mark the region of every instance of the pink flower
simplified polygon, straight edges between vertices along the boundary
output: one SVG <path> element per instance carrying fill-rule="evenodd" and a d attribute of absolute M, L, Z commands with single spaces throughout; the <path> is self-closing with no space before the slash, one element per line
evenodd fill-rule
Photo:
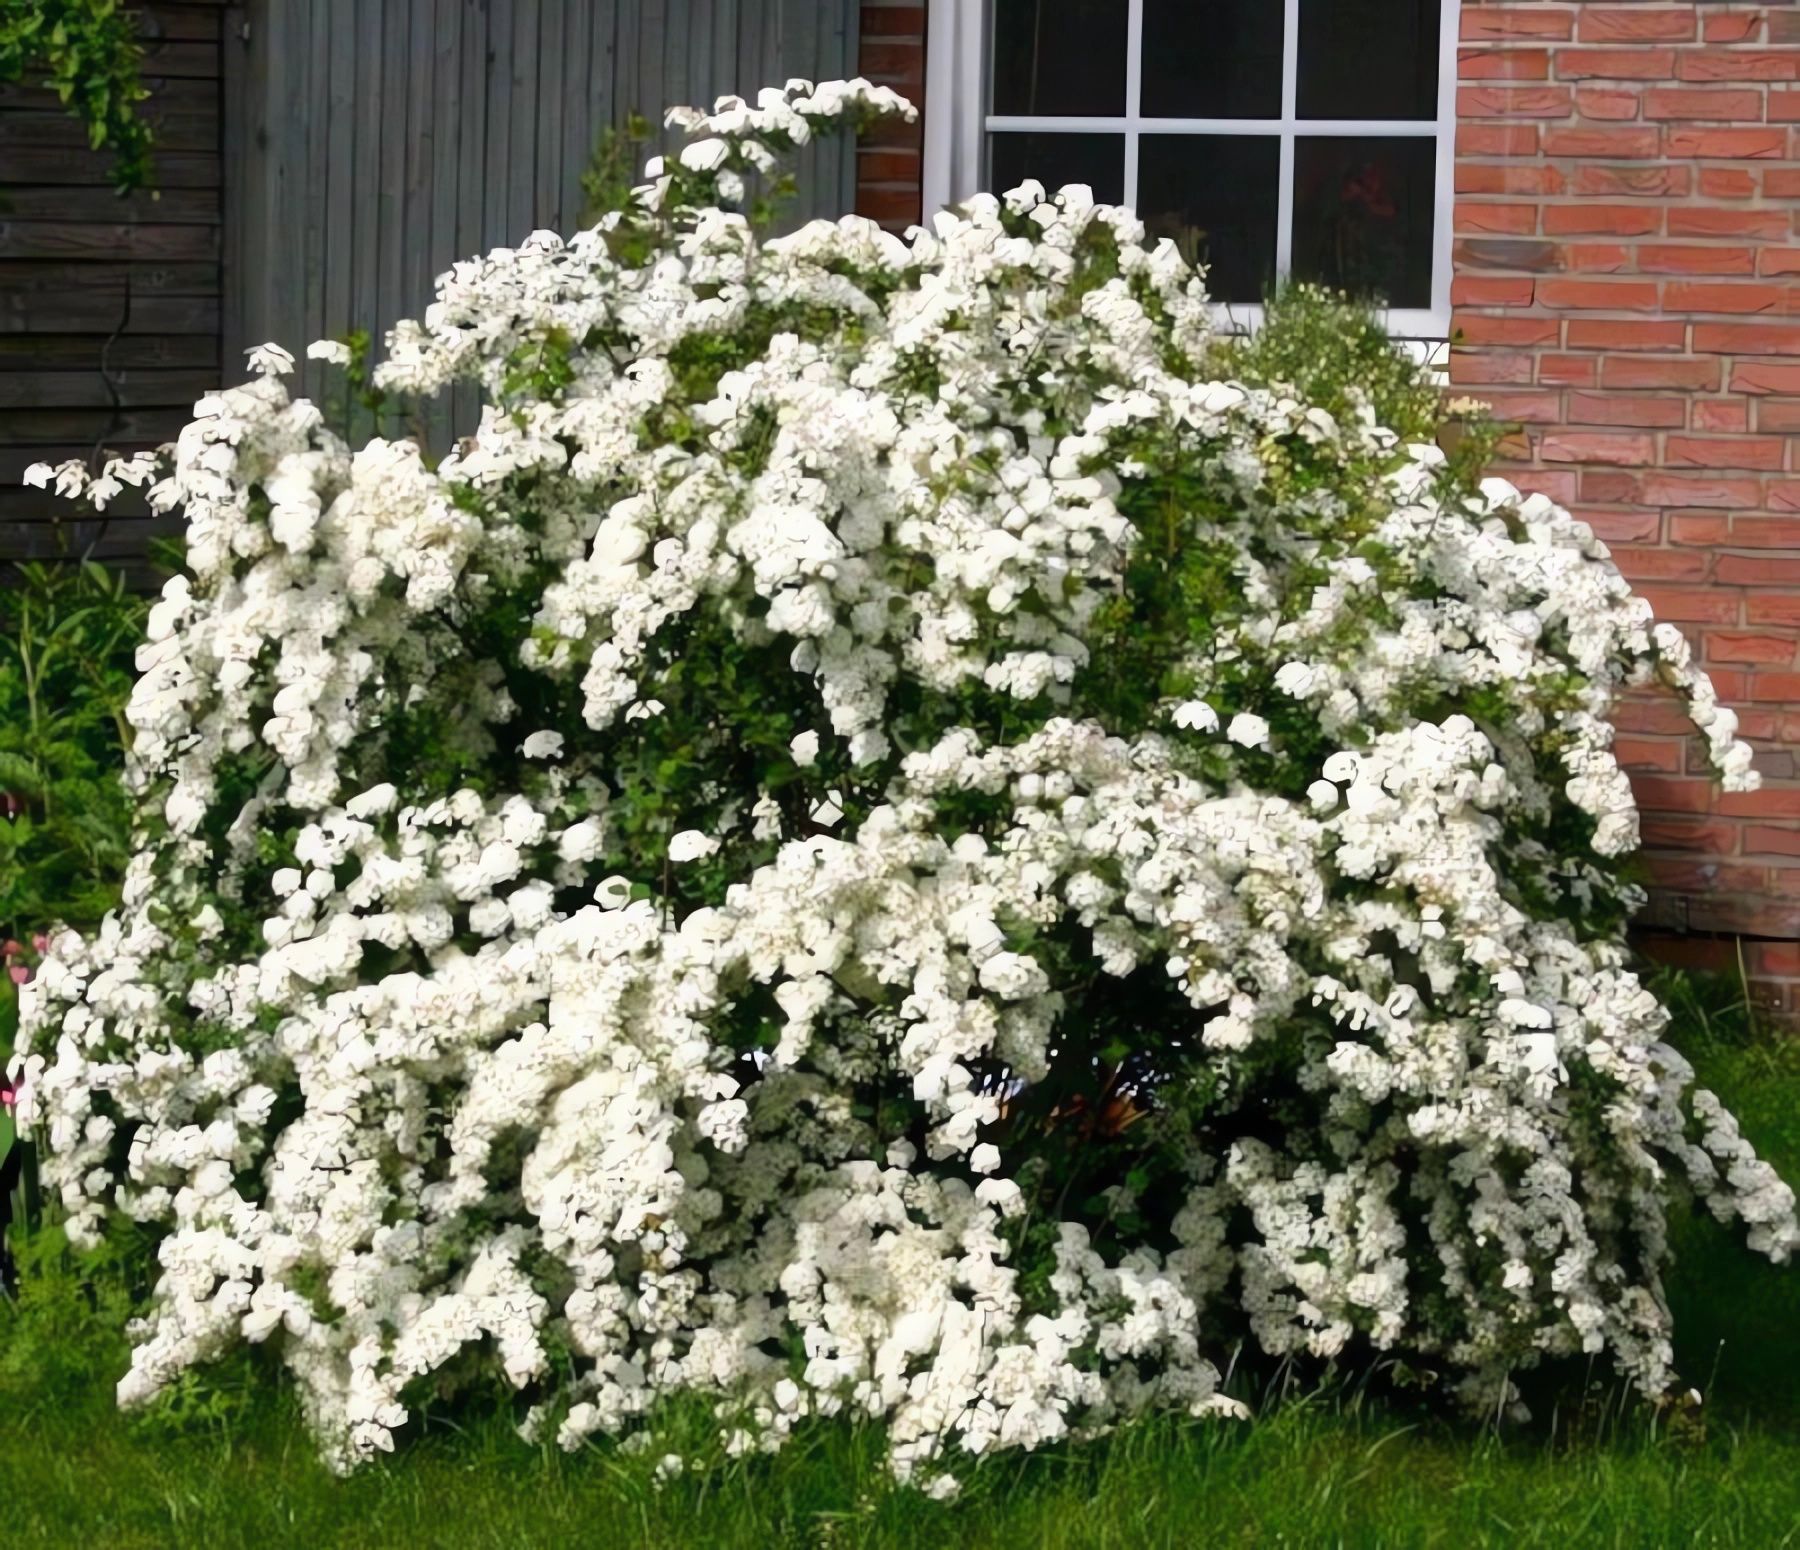
<path fill-rule="evenodd" d="M 29 982 L 31 975 L 31 970 L 23 964 L 13 964 L 7 968 L 7 975 L 15 985 L 22 986 Z"/>
<path fill-rule="evenodd" d="M 34 951 L 41 955 L 47 952 L 49 948 L 49 940 L 47 934 L 41 932 L 32 934 L 32 944 Z"/>

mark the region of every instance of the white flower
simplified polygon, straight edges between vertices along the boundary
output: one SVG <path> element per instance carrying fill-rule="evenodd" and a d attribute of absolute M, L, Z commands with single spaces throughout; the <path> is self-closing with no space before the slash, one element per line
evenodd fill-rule
<path fill-rule="evenodd" d="M 816 731 L 808 730 L 797 735 L 790 741 L 789 748 L 795 763 L 803 767 L 810 767 L 816 762 L 820 747 L 820 738 Z"/>
<path fill-rule="evenodd" d="M 668 845 L 668 856 L 671 861 L 679 864 L 707 857 L 717 852 L 720 847 L 719 839 L 698 830 L 686 830 L 674 835 Z"/>
<path fill-rule="evenodd" d="M 1266 719 L 1251 713 L 1241 712 L 1233 716 L 1227 728 L 1227 736 L 1233 742 L 1246 747 L 1267 746 L 1270 729 Z"/>
<path fill-rule="evenodd" d="M 563 733 L 553 730 L 540 730 L 527 736 L 521 745 L 521 753 L 528 759 L 552 759 L 561 756 L 565 743 Z"/>

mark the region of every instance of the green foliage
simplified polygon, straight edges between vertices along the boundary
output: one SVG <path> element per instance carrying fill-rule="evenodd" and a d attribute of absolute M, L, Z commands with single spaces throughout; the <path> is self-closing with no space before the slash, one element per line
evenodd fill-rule
<path fill-rule="evenodd" d="M 1261 322 L 1253 333 L 1218 336 L 1209 366 L 1219 376 L 1262 386 L 1284 385 L 1343 419 L 1364 403 L 1405 442 L 1440 442 L 1463 477 L 1478 477 L 1494 451 L 1500 432 L 1466 401 L 1448 399 L 1431 369 L 1389 337 L 1377 306 L 1316 284 L 1293 282 L 1269 295 Z"/>
<path fill-rule="evenodd" d="M 146 186 L 151 179 L 151 130 L 135 108 L 148 94 L 141 80 L 142 51 L 133 17 L 118 0 L 8 0 L 0 9 L 0 84 L 32 78 L 53 89 L 64 106 L 87 126 L 90 146 L 113 151 L 113 181 L 121 193 Z"/>
<path fill-rule="evenodd" d="M 588 166 L 581 175 L 580 184 L 584 197 L 582 223 L 591 224 L 607 214 L 626 209 L 643 160 L 642 149 L 652 138 L 653 126 L 641 113 L 631 112 L 622 127 L 608 125 L 600 134 Z"/>
<path fill-rule="evenodd" d="M 96 922 L 116 900 L 129 840 L 129 806 L 119 778 L 129 731 L 123 712 L 132 687 L 134 651 L 143 634 L 145 605 L 115 573 L 91 562 L 76 565 L 26 565 L 0 591 L 0 805 L 8 815 L 0 824 L 0 936 L 20 941 L 58 921 L 87 926 Z"/>

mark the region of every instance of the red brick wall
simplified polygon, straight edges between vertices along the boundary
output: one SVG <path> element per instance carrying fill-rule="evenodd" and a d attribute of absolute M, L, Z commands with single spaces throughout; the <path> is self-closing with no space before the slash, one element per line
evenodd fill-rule
<path fill-rule="evenodd" d="M 1800 437 L 1800 71 L 1800 9 L 1780 6 L 1559 3 L 1494 4 L 1462 0 L 1458 95 L 1452 381 L 1522 425 L 1502 472 L 1571 506 L 1598 531 L 1662 616 L 1693 635 L 1723 698 L 1740 710 L 1766 780 L 1761 792 L 1725 797 L 1708 780 L 1703 751 L 1672 704 L 1647 700 L 1624 708 L 1619 748 L 1636 781 L 1655 896 L 1651 926 L 1715 938 L 1663 944 L 1684 961 L 1735 960 L 1737 936 L 1768 1000 L 1800 1013 L 1800 779 Z"/>
<path fill-rule="evenodd" d="M 919 221 L 921 212 L 921 157 L 923 136 L 926 6 L 923 0 L 861 0 L 859 72 L 874 83 L 893 87 L 920 108 L 920 119 L 912 124 L 881 123 L 865 135 L 858 148 L 856 211 L 896 230 Z"/>

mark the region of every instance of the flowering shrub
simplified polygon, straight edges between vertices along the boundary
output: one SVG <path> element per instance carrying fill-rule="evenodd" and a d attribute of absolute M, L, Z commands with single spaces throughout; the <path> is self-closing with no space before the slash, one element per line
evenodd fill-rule
<path fill-rule="evenodd" d="M 71 1233 L 93 1239 L 119 1211 L 161 1232 L 160 1277 L 119 1396 L 130 1404 L 245 1341 L 277 1343 L 334 1460 L 390 1448 L 415 1396 L 501 1373 L 560 1441 L 644 1429 L 664 1395 L 706 1395 L 733 1450 L 775 1448 L 802 1416 L 883 1417 L 898 1470 L 940 1484 L 957 1455 L 1090 1433 L 1152 1405 L 1228 1411 L 1212 1359 L 1245 1330 L 1269 1353 L 1392 1352 L 1452 1369 L 1472 1402 L 1505 1403 L 1510 1373 L 1552 1353 L 1604 1352 L 1647 1392 L 1670 1382 L 1664 1215 L 1681 1180 L 1776 1260 L 1796 1243 L 1794 1200 L 1663 1038 L 1666 1013 L 1627 967 L 1620 931 L 1638 896 L 1617 870 L 1637 823 L 1605 714 L 1622 686 L 1660 680 L 1683 697 L 1728 786 L 1752 785 L 1748 752 L 1677 631 L 1655 624 L 1586 528 L 1545 499 L 1455 478 L 1438 451 L 1268 387 L 1205 379 L 1209 308 L 1177 251 L 1077 187 L 978 198 L 904 241 L 852 217 L 763 242 L 735 207 L 784 150 L 837 120 L 904 108 L 885 90 L 803 83 L 671 118 L 690 138 L 621 211 L 566 243 L 546 233 L 453 269 L 423 320 L 395 327 L 377 386 L 417 395 L 473 380 L 488 399 L 479 429 L 436 465 L 411 441 L 345 446 L 283 388 L 284 351 L 253 351 L 254 381 L 203 400 L 161 474 L 141 460 L 105 472 L 188 514 L 188 568 L 154 609 L 130 713 L 143 831 L 120 908 L 91 941 L 64 932 L 27 994 L 23 1106 L 44 1127 Z"/>

